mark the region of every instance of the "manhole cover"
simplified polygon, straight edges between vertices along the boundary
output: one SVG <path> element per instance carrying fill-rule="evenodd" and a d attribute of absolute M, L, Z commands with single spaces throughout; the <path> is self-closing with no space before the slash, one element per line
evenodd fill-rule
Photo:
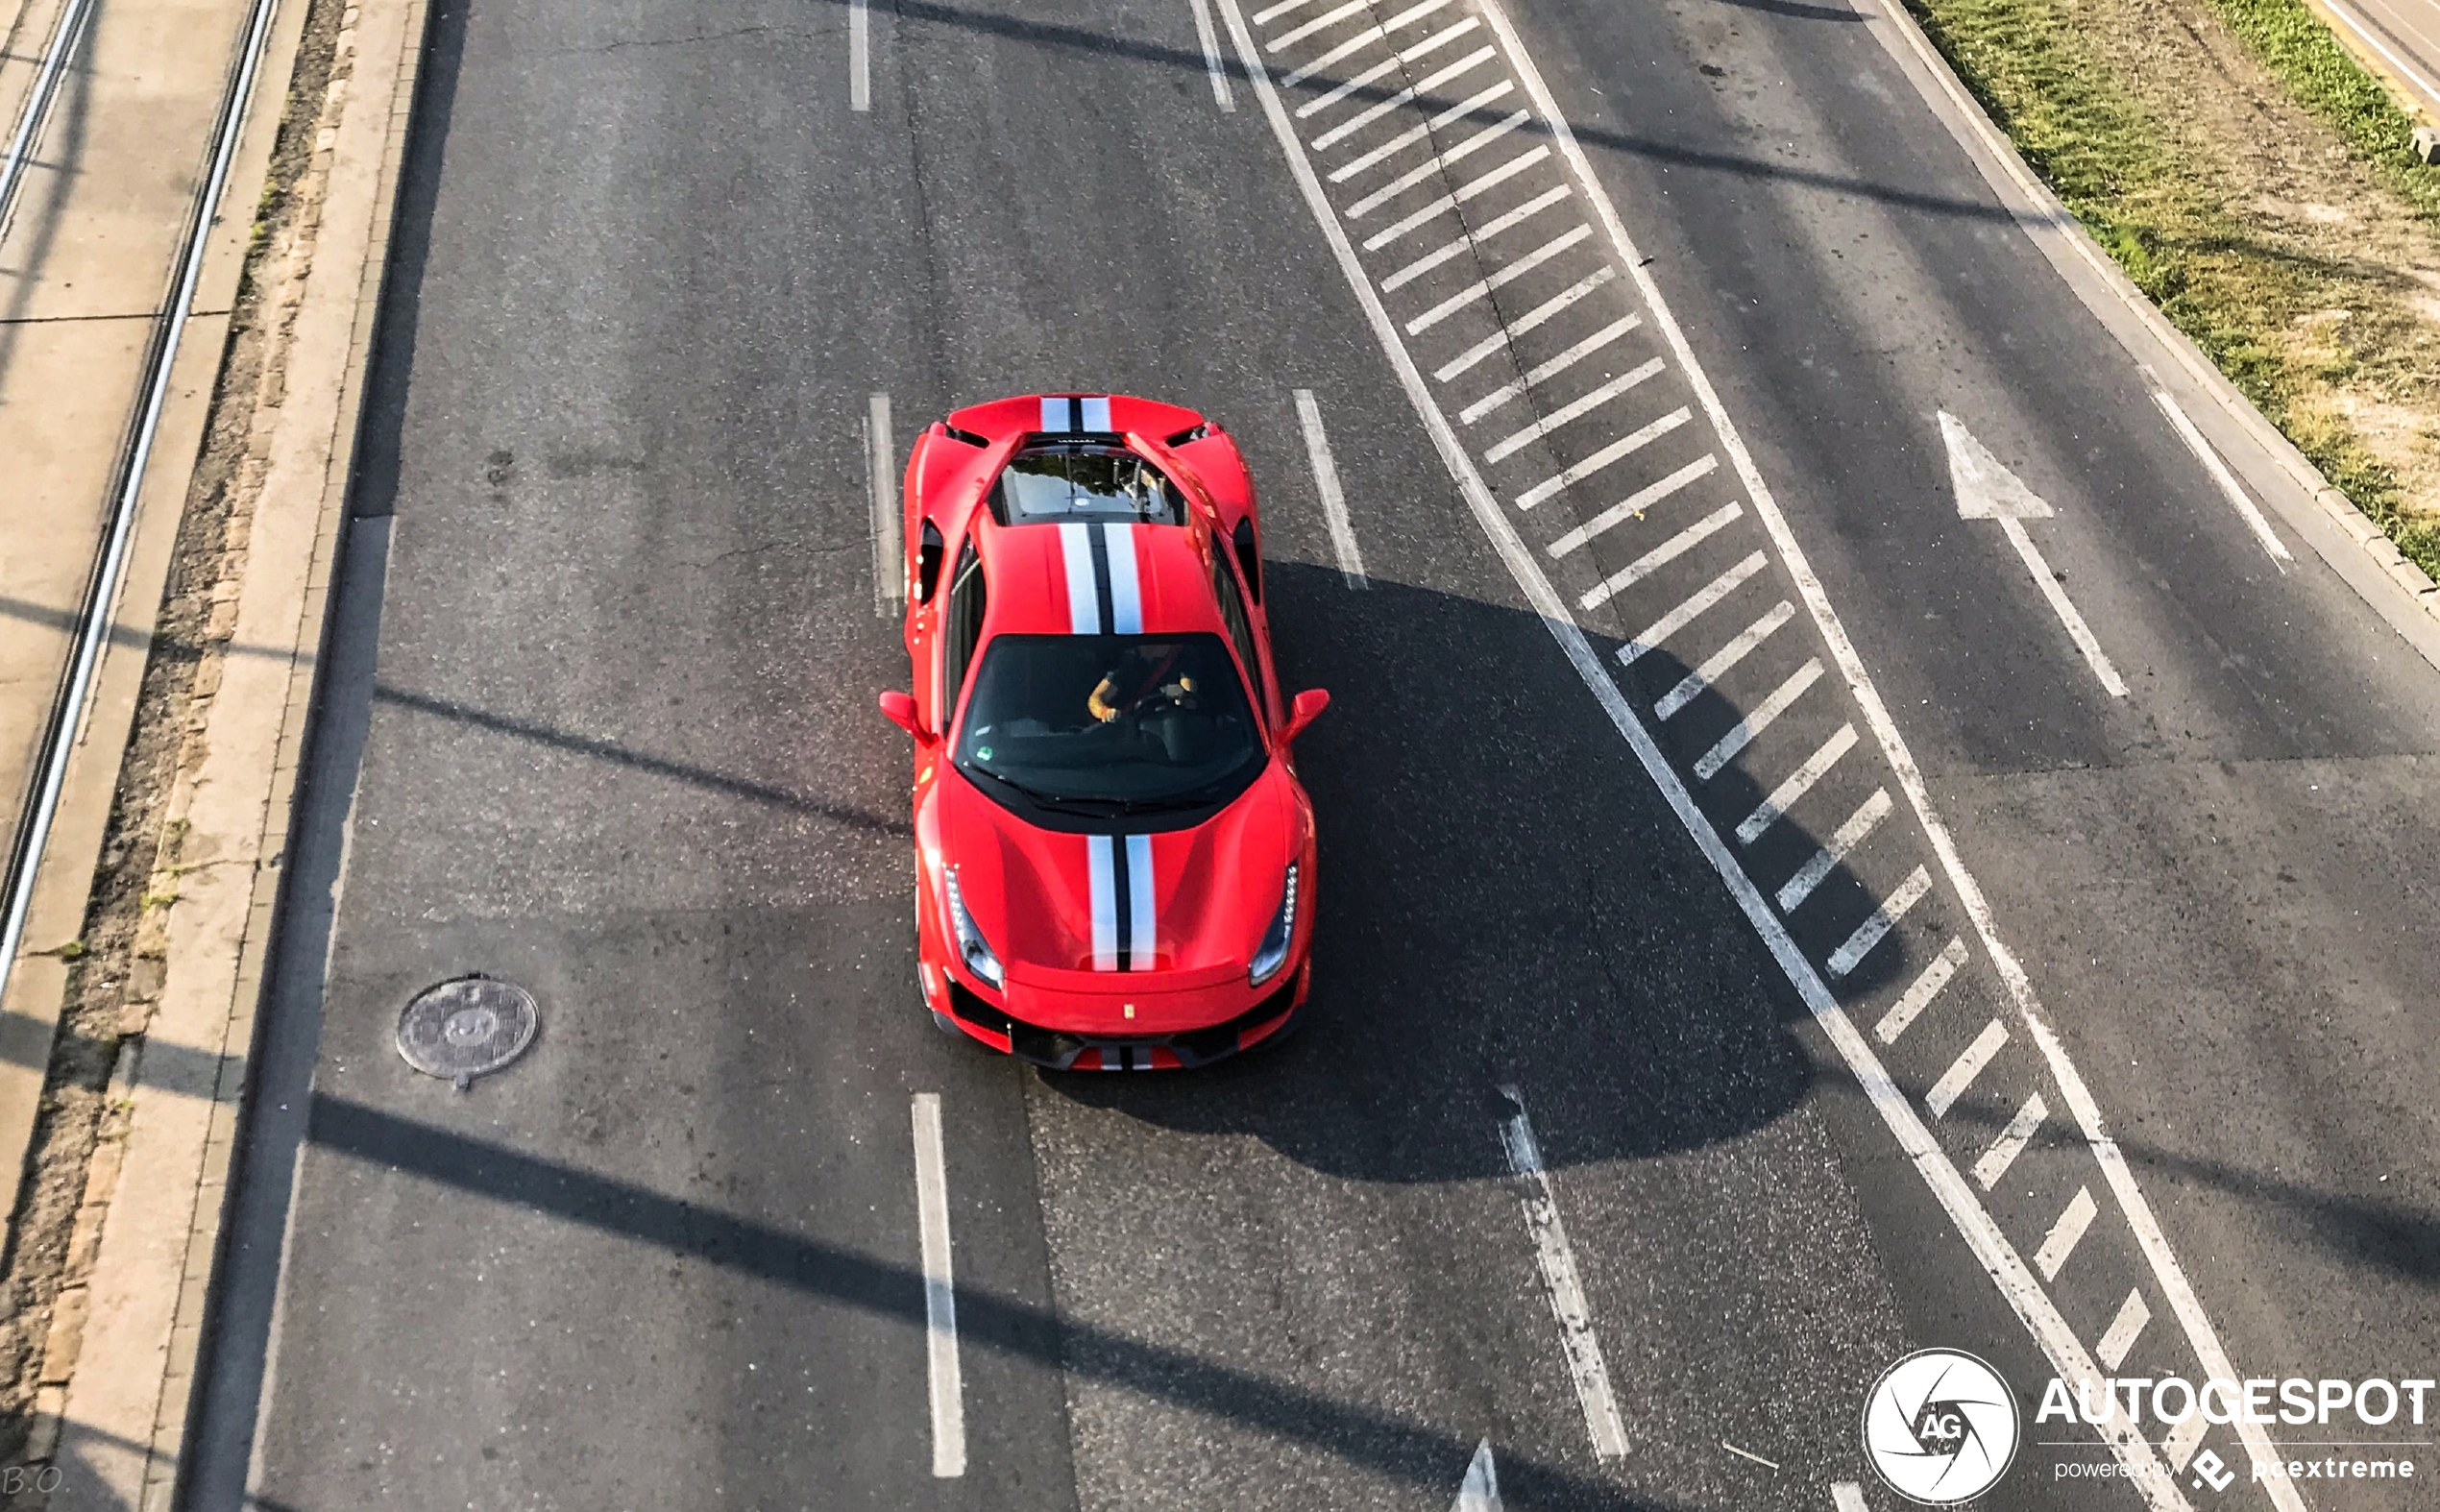
<path fill-rule="evenodd" d="M 396 1036 L 403 1058 L 414 1068 L 466 1088 L 475 1078 L 498 1071 L 516 1060 L 530 1044 L 538 1029 L 538 1010 L 532 995 L 513 984 L 485 977 L 470 977 L 438 984 L 418 995 L 403 1012 Z"/>

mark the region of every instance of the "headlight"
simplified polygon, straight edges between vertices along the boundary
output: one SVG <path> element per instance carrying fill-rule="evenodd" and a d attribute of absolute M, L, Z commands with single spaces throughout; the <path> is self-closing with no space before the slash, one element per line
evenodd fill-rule
<path fill-rule="evenodd" d="M 1285 963 L 1294 937 L 1299 894 L 1299 867 L 1293 863 L 1286 867 L 1282 898 L 1280 907 L 1253 957 L 1249 975 L 1251 985 L 1258 987 L 1277 974 Z"/>
<path fill-rule="evenodd" d="M 956 867 L 945 871 L 946 892 L 951 925 L 960 958 L 974 975 L 995 989 L 1002 989 L 1004 977 L 1002 965 L 972 919 L 963 900 Z"/>

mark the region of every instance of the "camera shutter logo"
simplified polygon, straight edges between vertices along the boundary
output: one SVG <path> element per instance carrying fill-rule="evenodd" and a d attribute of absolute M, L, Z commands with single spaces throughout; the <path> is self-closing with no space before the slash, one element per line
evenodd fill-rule
<path fill-rule="evenodd" d="M 1964 1502 L 1988 1491 L 2005 1475 L 2019 1446 L 2021 1420 L 2014 1395 L 1994 1370 L 1981 1359 L 1960 1352 L 1933 1349 L 1911 1353 L 1887 1370 L 1867 1397 L 1863 1421 L 1864 1448 L 1882 1479 L 1902 1497 L 1923 1505 L 1947 1506 Z"/>

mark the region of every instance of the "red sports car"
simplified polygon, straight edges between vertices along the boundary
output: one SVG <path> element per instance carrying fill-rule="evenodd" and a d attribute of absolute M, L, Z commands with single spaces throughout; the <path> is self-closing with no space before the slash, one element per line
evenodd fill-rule
<path fill-rule="evenodd" d="M 959 410 L 915 442 L 904 487 L 909 651 L 915 691 L 881 695 L 882 711 L 913 735 L 921 991 L 939 1024 L 1047 1067 L 1113 1070 L 1200 1066 L 1280 1034 L 1305 1001 L 1316 881 L 1312 808 L 1294 772 L 1290 743 L 1329 703 L 1320 690 L 1281 698 L 1269 648 L 1256 501 L 1243 459 L 1221 427 L 1183 408 L 1128 397 L 1051 395 L 1011 399 Z"/>

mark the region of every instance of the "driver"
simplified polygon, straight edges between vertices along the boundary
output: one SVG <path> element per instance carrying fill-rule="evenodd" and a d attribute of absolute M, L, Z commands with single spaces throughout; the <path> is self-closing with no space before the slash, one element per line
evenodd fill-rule
<path fill-rule="evenodd" d="M 1124 653 L 1121 662 L 1102 678 L 1088 697 L 1087 710 L 1097 721 L 1109 724 L 1124 713 L 1135 712 L 1156 696 L 1171 705 L 1187 706 L 1197 688 L 1190 675 L 1170 676 L 1183 651 L 1183 646 L 1172 645 L 1159 647 L 1132 647 Z"/>

